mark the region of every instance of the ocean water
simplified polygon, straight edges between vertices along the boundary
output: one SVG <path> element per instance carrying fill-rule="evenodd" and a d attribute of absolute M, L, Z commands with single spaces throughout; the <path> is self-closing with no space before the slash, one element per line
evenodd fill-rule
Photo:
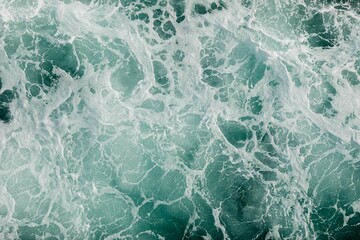
<path fill-rule="evenodd" d="M 77 0 L 0 0 L 0 239 L 143 239 L 191 239 L 278 240 L 283 239 L 356 240 L 360 238 L 360 0 Z"/>

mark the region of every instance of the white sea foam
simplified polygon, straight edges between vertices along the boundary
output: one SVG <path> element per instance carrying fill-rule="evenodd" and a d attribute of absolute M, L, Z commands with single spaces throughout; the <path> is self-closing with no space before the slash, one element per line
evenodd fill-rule
<path fill-rule="evenodd" d="M 356 188 L 360 135 L 358 86 L 352 76 L 359 81 L 360 18 L 354 9 L 342 10 L 332 5 L 286 1 L 228 1 L 222 8 L 204 11 L 201 5 L 210 9 L 213 2 L 184 1 L 184 20 L 178 23 L 172 0 L 164 5 L 145 6 L 123 5 L 118 1 L 40 1 L 0 1 L 0 75 L 2 82 L 0 93 L 10 89 L 18 96 L 9 102 L 0 102 L 11 112 L 12 118 L 8 123 L 0 123 L 0 238 L 12 239 L 37 236 L 41 239 L 51 235 L 63 239 L 131 238 L 178 239 L 201 235 L 205 239 L 261 236 L 266 239 L 312 239 L 324 233 L 318 225 L 315 215 L 331 201 L 341 195 L 355 212 L 359 211 Z M 344 203 L 337 211 L 349 222 L 354 216 Z M 148 14 L 149 22 L 140 19 L 140 14 Z M 162 27 L 163 33 L 154 25 L 158 19 Z M 48 70 L 44 64 L 49 61 L 54 69 Z M 347 224 L 335 223 L 340 228 Z M 323 22 L 315 21 L 319 15 Z"/>

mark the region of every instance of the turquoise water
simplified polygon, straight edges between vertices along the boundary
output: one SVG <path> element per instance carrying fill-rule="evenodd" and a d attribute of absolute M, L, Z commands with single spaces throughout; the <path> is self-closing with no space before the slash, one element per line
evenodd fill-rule
<path fill-rule="evenodd" d="M 282 239 L 357 240 L 360 236 L 360 0 L 217 0 L 213 1 L 183 0 L 0 0 L 0 239 L 193 239 L 235 239 L 278 240 Z"/>

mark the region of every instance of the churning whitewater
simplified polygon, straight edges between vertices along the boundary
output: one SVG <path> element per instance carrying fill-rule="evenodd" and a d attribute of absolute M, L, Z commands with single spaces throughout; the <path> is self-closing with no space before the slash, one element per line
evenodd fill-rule
<path fill-rule="evenodd" d="M 360 1 L 356 0 L 44 0 L 0 0 L 0 239 L 80 239 L 115 239 L 170 240 L 191 239 L 278 240 L 283 239 L 360 240 Z"/>

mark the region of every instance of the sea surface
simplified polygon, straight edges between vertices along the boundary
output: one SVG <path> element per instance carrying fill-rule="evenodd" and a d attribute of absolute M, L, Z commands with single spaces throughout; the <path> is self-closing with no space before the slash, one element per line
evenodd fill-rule
<path fill-rule="evenodd" d="M 0 239 L 9 240 L 57 239 L 196 240 L 226 239 L 243 240 L 360 240 L 360 0 L 0 0 Z"/>

